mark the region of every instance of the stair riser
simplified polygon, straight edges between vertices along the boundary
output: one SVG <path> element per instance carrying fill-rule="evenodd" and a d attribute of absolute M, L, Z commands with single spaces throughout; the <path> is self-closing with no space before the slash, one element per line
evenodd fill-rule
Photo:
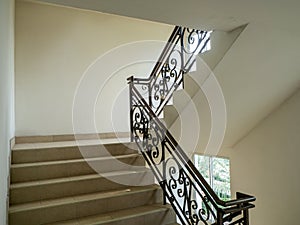
<path fill-rule="evenodd" d="M 42 185 L 36 185 L 27 187 L 17 188 L 11 188 L 10 193 L 10 204 L 19 204 L 33 201 L 37 201 L 50 199 L 64 197 L 74 196 L 82 194 L 94 193 L 96 192 L 103 191 L 120 189 L 128 186 L 122 184 L 129 184 L 133 186 L 140 186 L 149 185 L 154 183 L 154 177 L 151 171 L 146 172 L 142 172 L 134 174 L 122 175 L 111 177 L 111 180 L 101 177 L 91 179 L 70 181 L 65 182 L 48 184 Z"/>
<path fill-rule="evenodd" d="M 113 196 L 102 199 L 98 199 L 86 201 L 82 202 L 79 197 L 70 198 L 70 202 L 66 204 L 63 203 L 57 206 L 53 207 L 41 207 L 37 209 L 24 211 L 20 212 L 10 213 L 10 224 L 13 225 L 27 225 L 32 224 L 36 225 L 41 224 L 51 223 L 59 221 L 68 220 L 99 214 L 104 213 L 125 209 L 132 208 L 144 205 L 153 204 L 161 202 L 162 198 L 162 194 L 160 190 L 156 189 L 157 190 L 152 190 L 135 193 L 131 192 L 121 196 Z"/>
<path fill-rule="evenodd" d="M 63 160 L 74 159 L 89 158 L 107 156 L 113 155 L 114 156 L 119 155 L 132 154 L 137 153 L 137 146 L 133 144 L 110 144 L 106 145 L 101 145 L 81 146 L 80 148 L 77 146 L 68 147 L 50 148 L 36 149 L 14 150 L 12 152 L 12 164 L 19 163 L 42 162 L 50 161 Z"/>
<path fill-rule="evenodd" d="M 170 210 L 164 210 L 166 211 L 162 211 L 149 214 L 145 215 L 137 216 L 131 218 L 120 220 L 103 223 L 92 223 L 90 224 L 97 225 L 163 225 L 171 223 L 173 223 L 176 221 L 176 217 L 172 211 Z"/>
<path fill-rule="evenodd" d="M 18 182 L 22 182 L 40 180 L 56 178 L 75 176 L 91 174 L 96 174 L 95 170 L 102 173 L 114 171 L 130 170 L 130 166 L 144 166 L 145 162 L 142 156 L 135 156 L 133 157 L 129 157 L 123 158 L 119 161 L 115 159 L 97 160 L 93 160 L 88 163 L 84 161 L 80 162 L 70 162 L 53 164 L 18 167 L 11 167 L 11 179 L 12 183 Z"/>

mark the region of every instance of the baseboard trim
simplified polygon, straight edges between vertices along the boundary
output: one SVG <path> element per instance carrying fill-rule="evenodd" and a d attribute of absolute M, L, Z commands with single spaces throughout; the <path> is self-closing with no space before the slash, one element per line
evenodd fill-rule
<path fill-rule="evenodd" d="M 52 135 L 31 136 L 21 136 L 15 137 L 13 144 L 27 143 L 31 143 L 52 142 L 66 141 L 83 140 L 97 139 L 118 138 L 125 138 L 130 137 L 130 132 L 111 132 L 107 133 L 98 133 L 75 134 Z"/>
<path fill-rule="evenodd" d="M 11 150 L 16 143 L 16 138 L 14 137 L 10 139 L 10 148 Z"/>
<path fill-rule="evenodd" d="M 11 152 L 12 149 L 16 143 L 16 138 L 14 137 L 12 138 L 11 138 L 9 142 L 10 146 L 9 145 L 10 149 L 8 157 L 8 167 L 7 183 L 7 187 L 6 204 L 6 225 L 9 225 L 9 214 L 10 198 L 10 181 L 11 179 L 10 174 L 12 161 Z"/>

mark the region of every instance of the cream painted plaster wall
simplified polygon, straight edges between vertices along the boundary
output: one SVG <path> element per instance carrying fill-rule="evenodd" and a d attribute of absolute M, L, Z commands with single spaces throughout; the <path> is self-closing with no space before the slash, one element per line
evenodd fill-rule
<path fill-rule="evenodd" d="M 10 140 L 14 135 L 14 0 L 1 0 L 0 3 L 0 180 L 0 225 L 6 224 L 7 214 L 8 180 L 10 149 Z"/>
<path fill-rule="evenodd" d="M 73 132 L 72 119 L 73 100 L 80 81 L 88 68 L 95 73 L 93 66 L 89 67 L 97 58 L 119 46 L 138 41 L 151 40 L 167 40 L 173 28 L 172 26 L 117 16 L 58 6 L 42 4 L 22 0 L 16 2 L 16 135 L 30 135 L 63 134 Z M 128 131 L 128 94 L 126 78 L 133 74 L 137 76 L 147 76 L 153 64 L 146 63 L 142 65 L 138 63 L 137 68 L 133 69 L 132 65 L 123 68 L 115 67 L 112 73 L 107 74 L 105 69 L 97 68 L 98 77 L 95 81 L 99 87 L 96 100 L 89 104 L 96 116 L 84 113 L 80 116 L 79 127 L 76 132 L 86 133 L 96 131 L 85 125 L 94 123 L 98 132 Z M 128 56 L 115 53 L 112 59 L 105 64 L 113 67 L 115 62 Z M 85 96 L 81 96 L 82 100 L 90 101 L 88 93 L 92 91 L 87 88 Z M 86 108 L 85 104 L 79 105 L 75 110 L 80 111 Z M 116 123 L 112 124 L 112 116 L 117 118 Z M 112 78 L 116 81 L 114 86 L 109 82 Z M 152 49 L 148 47 L 147 53 L 153 53 Z M 119 107 L 115 107 L 115 102 L 120 103 Z M 107 84 L 106 88 L 102 88 L 102 84 Z M 154 52 L 158 58 L 158 53 Z"/>
<path fill-rule="evenodd" d="M 251 225 L 271 225 L 294 224 L 299 224 L 298 216 L 300 207 L 300 197 L 299 193 L 300 187 L 300 175 L 299 177 L 300 166 L 299 161 L 300 155 L 300 89 L 294 95 L 283 104 L 254 129 L 249 134 L 230 150 L 225 151 L 221 154 L 230 156 L 231 164 L 232 191 L 240 191 L 251 194 L 257 197 L 256 208 L 251 211 Z"/>

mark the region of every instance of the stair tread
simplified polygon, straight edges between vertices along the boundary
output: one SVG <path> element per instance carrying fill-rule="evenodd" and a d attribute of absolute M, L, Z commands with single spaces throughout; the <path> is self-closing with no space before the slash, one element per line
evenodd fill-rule
<path fill-rule="evenodd" d="M 109 222 L 120 221 L 129 218 L 150 214 L 163 211 L 166 211 L 170 209 L 170 205 L 155 204 L 151 204 L 153 205 L 142 206 L 134 208 L 116 211 L 108 213 L 91 216 L 86 217 L 77 219 L 60 222 L 54 223 L 50 223 L 53 225 L 84 225 L 103 224 Z"/>
<path fill-rule="evenodd" d="M 14 213 L 24 211 L 37 209 L 49 207 L 53 207 L 66 204 L 71 204 L 83 202 L 88 201 L 93 201 L 95 200 L 108 198 L 121 196 L 134 194 L 135 193 L 145 192 L 157 190 L 159 189 L 159 185 L 147 185 L 149 186 L 132 187 L 128 187 L 116 190 L 103 191 L 94 193 L 84 194 L 74 196 L 70 197 L 64 197 L 55 199 L 45 200 L 35 202 L 19 204 L 14 205 L 10 206 L 9 211 L 9 213 Z"/>
<path fill-rule="evenodd" d="M 120 155 L 116 156 L 105 156 L 89 158 L 75 159 L 70 159 L 51 161 L 39 162 L 21 163 L 12 164 L 11 167 L 12 168 L 21 168 L 26 167 L 41 166 L 48 165 L 63 164 L 70 163 L 85 162 L 89 162 L 102 160 L 119 159 L 133 157 L 139 156 L 141 155 L 137 153 L 133 153 L 133 154 Z"/>
<path fill-rule="evenodd" d="M 162 193 L 160 187 L 154 183 L 153 176 L 149 177 L 151 170 L 144 165 L 141 167 L 124 167 L 124 169 L 114 167 L 110 160 L 116 159 L 122 162 L 132 161 L 139 164 L 142 156 L 136 150 L 136 145 L 126 138 L 126 141 L 114 140 L 107 141 L 104 143 L 98 140 L 70 141 L 42 143 L 16 144 L 13 149 L 16 162 L 11 165 L 12 173 L 17 174 L 27 173 L 33 176 L 36 170 L 37 175 L 42 174 L 38 180 L 32 179 L 30 175 L 28 179 L 22 179 L 16 178 L 9 188 L 14 200 L 9 208 L 9 215 L 13 224 L 23 223 L 31 215 L 37 215 L 32 217 L 32 224 L 42 223 L 57 224 L 84 224 L 88 225 L 97 224 L 115 224 L 123 223 L 123 220 L 127 221 L 144 221 L 149 224 L 146 217 L 148 214 L 154 222 L 157 217 L 162 217 L 165 224 L 173 222 L 173 214 L 169 214 L 170 207 L 161 204 L 161 197 Z M 110 167 L 116 171 L 108 170 L 104 173 L 99 174 L 95 173 L 91 174 L 86 167 L 85 162 L 90 163 L 100 164 L 103 168 Z M 78 150 L 78 146 L 87 146 L 86 150 L 92 152 L 90 158 L 79 158 Z M 114 154 L 110 155 L 102 155 L 101 148 L 98 155 L 98 145 L 104 145 Z M 123 185 L 113 185 L 114 179 L 128 180 L 130 182 Z M 75 168 L 75 173 L 65 173 L 64 169 L 68 167 Z M 140 182 L 147 186 L 135 186 L 135 182 L 131 182 L 131 179 L 136 179 Z M 60 154 L 64 157 L 50 157 L 49 159 L 44 155 L 51 154 Z M 47 177 L 41 176 L 45 173 L 48 173 L 48 168 L 54 168 Z M 62 169 L 62 177 L 57 176 L 55 171 Z M 83 168 L 83 172 L 77 174 L 77 165 Z M 98 204 L 104 205 L 104 209 L 96 207 Z M 74 184 L 75 189 L 70 190 Z M 89 187 L 88 184 L 94 185 Z M 28 196 L 24 198 L 20 197 Z"/>
<path fill-rule="evenodd" d="M 84 180 L 101 178 L 105 178 L 115 176 L 133 174 L 146 172 L 150 172 L 150 169 L 144 168 L 143 169 L 137 170 L 128 170 L 116 171 L 108 172 L 100 174 L 92 174 L 75 176 L 59 178 L 50 179 L 34 181 L 22 182 L 14 183 L 10 185 L 10 189 L 13 189 L 27 187 L 42 185 L 46 185 L 51 184 L 68 182 Z"/>
<path fill-rule="evenodd" d="M 133 144 L 131 143 L 129 138 L 121 138 L 115 139 L 117 138 L 112 138 L 110 139 L 98 139 L 84 140 L 70 141 L 50 142 L 33 143 L 29 143 L 15 144 L 12 149 L 14 151 L 23 150 L 42 149 L 54 148 L 67 147 L 83 146 L 96 145 L 115 144 Z"/>

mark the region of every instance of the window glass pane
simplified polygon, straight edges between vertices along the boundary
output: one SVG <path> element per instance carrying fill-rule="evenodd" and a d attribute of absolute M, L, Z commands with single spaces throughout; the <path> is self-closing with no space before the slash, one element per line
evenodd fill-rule
<path fill-rule="evenodd" d="M 230 199 L 231 195 L 230 188 L 230 169 L 229 160 L 224 158 L 220 158 L 214 157 L 212 158 L 213 170 L 213 179 L 212 181 L 214 190 L 221 199 L 226 200 Z"/>
<path fill-rule="evenodd" d="M 204 178 L 205 178 L 208 183 L 210 184 L 209 162 L 209 158 L 208 156 L 196 155 L 195 156 L 195 165 L 196 167 Z"/>
<path fill-rule="evenodd" d="M 230 163 L 229 159 L 223 158 L 213 157 L 209 156 L 195 155 L 195 166 L 210 185 L 218 196 L 223 200 L 228 200 L 231 198 L 230 183 Z"/>

